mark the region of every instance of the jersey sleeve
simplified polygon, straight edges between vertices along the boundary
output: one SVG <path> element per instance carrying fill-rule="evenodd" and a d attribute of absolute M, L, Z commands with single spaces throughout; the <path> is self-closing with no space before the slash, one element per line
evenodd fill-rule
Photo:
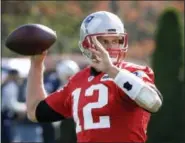
<path fill-rule="evenodd" d="M 69 85 L 71 84 L 68 84 L 64 86 L 64 87 L 57 91 L 49 95 L 45 100 L 48 105 L 56 112 L 60 114 L 66 118 L 71 117 L 71 99 L 69 89 Z"/>

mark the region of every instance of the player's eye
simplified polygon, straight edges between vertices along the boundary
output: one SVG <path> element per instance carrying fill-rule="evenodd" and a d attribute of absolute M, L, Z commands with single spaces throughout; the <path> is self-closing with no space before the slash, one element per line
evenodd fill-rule
<path fill-rule="evenodd" d="M 120 39 L 119 40 L 119 44 L 123 44 L 124 42 L 124 38 Z"/>
<path fill-rule="evenodd" d="M 107 40 L 103 40 L 102 43 L 104 44 L 108 44 L 108 41 Z"/>
<path fill-rule="evenodd" d="M 113 39 L 112 44 L 119 44 L 119 39 L 115 39 L 117 40 L 114 40 Z"/>

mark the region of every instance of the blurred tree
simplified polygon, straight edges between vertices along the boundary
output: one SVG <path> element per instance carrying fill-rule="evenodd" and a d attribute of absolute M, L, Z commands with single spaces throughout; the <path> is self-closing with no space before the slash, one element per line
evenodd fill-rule
<path fill-rule="evenodd" d="M 5 40 L 9 33 L 13 31 L 16 28 L 21 25 L 29 23 L 39 23 L 45 25 L 49 27 L 57 32 L 57 40 L 53 48 L 50 48 L 50 53 L 58 53 L 67 52 L 80 51 L 78 47 L 78 41 L 79 29 L 82 18 L 77 16 L 73 16 L 71 13 L 67 13 L 72 9 L 68 9 L 68 11 L 65 11 L 65 7 L 64 9 L 65 4 L 64 2 L 46 1 L 28 1 L 24 2 L 16 1 L 3 1 L 2 6 L 2 21 L 3 25 L 2 32 L 3 33 L 2 38 L 2 57 L 16 57 L 21 56 L 15 53 L 10 51 L 10 50 L 4 47 Z M 24 10 L 25 7 L 28 7 L 28 9 Z M 24 8 L 19 8 L 22 7 Z"/>
<path fill-rule="evenodd" d="M 108 4 L 113 3 L 113 8 L 116 13 L 122 18 L 124 18 L 124 23 L 130 36 L 129 41 L 130 48 L 137 42 L 138 38 L 138 32 L 141 27 L 144 27 L 144 32 L 147 33 L 149 32 L 152 33 L 154 28 L 155 22 L 149 22 L 147 17 L 140 18 L 140 16 L 143 16 L 143 13 L 149 13 L 145 11 L 146 8 L 141 6 L 146 3 L 143 1 L 124 1 L 124 3 L 116 1 L 81 1 L 33 1 L 4 0 L 2 3 L 2 10 L 1 8 L 2 16 L 2 56 L 5 57 L 12 57 L 12 56 L 16 57 L 21 55 L 16 54 L 5 48 L 4 43 L 6 38 L 10 32 L 19 26 L 23 24 L 30 23 L 39 23 L 47 26 L 53 29 L 57 32 L 57 40 L 53 48 L 50 48 L 50 53 L 55 54 L 67 52 L 79 52 L 78 44 L 79 36 L 79 28 L 82 21 L 87 15 L 98 10 L 111 10 Z M 156 17 L 160 11 L 160 7 L 166 5 L 167 2 L 160 2 L 153 6 L 153 10 L 158 11 Z M 184 16 L 183 5 L 182 8 L 182 20 L 184 20 Z M 135 3 L 135 6 L 132 6 L 132 3 Z M 140 38 L 143 35 L 139 35 Z M 169 4 L 173 2 L 168 2 Z M 142 25 L 144 26 L 137 26 Z"/>
<path fill-rule="evenodd" d="M 84 0 L 78 2 L 80 6 L 80 9 L 81 7 L 83 14 L 84 12 L 84 16 L 85 16 L 91 13 L 93 8 L 95 7 L 97 2 L 93 1 L 82 1 Z"/>
<path fill-rule="evenodd" d="M 118 1 L 112 0 L 109 2 L 111 11 L 115 14 L 117 14 L 119 10 L 119 8 L 117 2 Z"/>
<path fill-rule="evenodd" d="M 149 140 L 148 138 L 148 143 L 178 143 L 185 142 L 184 137 L 185 134 L 184 129 L 184 122 L 183 117 L 184 111 L 183 90 L 183 83 L 180 77 L 180 70 L 182 67 L 182 58 L 183 42 L 182 27 L 180 19 L 179 14 L 175 9 L 169 8 L 163 12 L 159 19 L 158 27 L 155 38 L 156 42 L 156 49 L 153 55 L 153 68 L 156 75 L 155 82 L 162 94 L 164 99 L 163 105 L 160 111 L 156 114 L 152 115 L 148 130 Z"/>
<path fill-rule="evenodd" d="M 14 14 L 16 13 L 18 15 L 22 15 L 23 13 L 25 14 L 29 14 L 30 12 L 30 8 L 29 4 L 31 4 L 27 1 L 2 1 L 2 7 L 1 12 L 2 14 L 6 13 L 9 14 Z"/>

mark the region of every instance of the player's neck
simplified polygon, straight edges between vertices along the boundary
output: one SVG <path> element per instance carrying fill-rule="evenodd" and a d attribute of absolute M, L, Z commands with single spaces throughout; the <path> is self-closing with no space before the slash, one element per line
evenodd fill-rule
<path fill-rule="evenodd" d="M 90 75 L 95 76 L 99 75 L 101 72 L 96 70 L 95 68 L 91 67 L 90 68 Z"/>

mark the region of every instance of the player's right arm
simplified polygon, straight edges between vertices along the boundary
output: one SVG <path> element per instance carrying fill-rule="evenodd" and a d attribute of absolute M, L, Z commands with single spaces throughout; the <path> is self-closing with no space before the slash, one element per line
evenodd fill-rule
<path fill-rule="evenodd" d="M 67 105 L 67 101 L 65 104 L 67 93 L 67 88 L 64 89 L 56 92 L 46 98 L 46 92 L 43 85 L 43 75 L 44 69 L 43 62 L 46 55 L 46 52 L 45 54 L 37 56 L 32 57 L 31 61 L 31 65 L 28 77 L 27 86 L 27 94 L 26 99 L 27 111 L 27 115 L 30 120 L 34 122 L 50 122 L 60 120 L 64 118 L 64 116 L 68 116 L 68 110 L 69 112 Z"/>
<path fill-rule="evenodd" d="M 36 109 L 39 103 L 44 100 L 46 96 L 46 92 L 43 86 L 43 79 L 44 65 L 44 61 L 46 54 L 45 52 L 45 54 L 36 56 L 33 56 L 31 59 L 31 64 L 28 76 L 26 92 L 27 96 L 26 96 L 27 114 L 28 118 L 32 121 L 37 121 L 35 114 L 36 113 Z"/>

